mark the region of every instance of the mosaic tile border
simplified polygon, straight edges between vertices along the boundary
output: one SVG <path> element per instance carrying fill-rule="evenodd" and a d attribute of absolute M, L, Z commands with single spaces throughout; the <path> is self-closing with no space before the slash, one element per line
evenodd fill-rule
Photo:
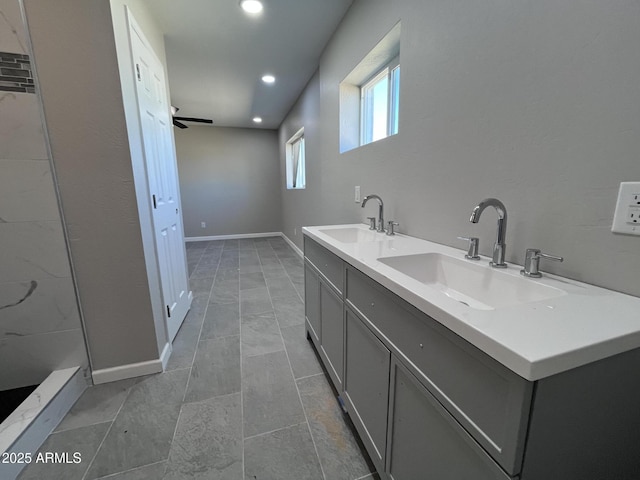
<path fill-rule="evenodd" d="M 35 88 L 29 55 L 6 52 L 0 52 L 0 91 L 5 91 L 25 93 L 35 93 Z"/>

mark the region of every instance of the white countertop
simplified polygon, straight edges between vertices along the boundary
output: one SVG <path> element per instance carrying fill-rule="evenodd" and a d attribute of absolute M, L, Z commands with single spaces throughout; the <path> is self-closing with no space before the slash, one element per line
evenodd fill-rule
<path fill-rule="evenodd" d="M 576 281 L 544 273 L 542 278 L 528 280 L 563 290 L 567 294 L 550 299 L 486 310 L 478 310 L 465 305 L 438 290 L 378 261 L 378 258 L 423 253 L 439 253 L 489 268 L 487 257 L 474 261 L 464 259 L 465 251 L 400 234 L 391 237 L 376 232 L 382 240 L 354 243 L 342 243 L 321 231 L 331 229 L 357 228 L 370 233 L 367 226 L 361 224 L 303 227 L 304 233 L 414 306 L 527 380 L 538 380 L 610 356 L 640 347 L 640 298 L 619 293 Z M 502 270 L 505 274 L 520 277 L 520 266 L 509 263 L 509 268 Z"/>

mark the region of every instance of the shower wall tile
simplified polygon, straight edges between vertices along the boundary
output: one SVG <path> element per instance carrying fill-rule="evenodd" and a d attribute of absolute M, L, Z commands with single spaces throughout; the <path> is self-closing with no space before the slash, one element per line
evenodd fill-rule
<path fill-rule="evenodd" d="M 59 331 L 77 329 L 80 323 L 73 285 L 70 277 L 14 282 L 0 284 L 0 338 L 7 336 L 20 336 Z"/>
<path fill-rule="evenodd" d="M 22 54 L 28 54 L 25 42 L 26 34 L 21 15 L 19 4 L 17 0 L 0 0 L 0 51 L 17 53 Z"/>
<path fill-rule="evenodd" d="M 0 283 L 20 281 L 27 281 L 51 278 L 70 277 L 69 264 L 66 247 L 60 222 L 50 221 L 52 222 L 34 222 L 0 223 L 0 246 Z"/>
<path fill-rule="evenodd" d="M 4 223 L 34 221 L 60 221 L 60 219 L 49 162 L 45 160 L 0 160 L 0 222 Z"/>
<path fill-rule="evenodd" d="M 39 383 L 56 369 L 78 366 L 84 369 L 89 365 L 76 299 L 49 157 L 40 103 L 32 74 L 33 64 L 28 45 L 27 31 L 22 18 L 19 0 L 0 0 L 0 283 L 0 363 L 5 366 L 0 373 L 0 390 Z"/>
<path fill-rule="evenodd" d="M 0 159 L 23 160 L 46 160 L 48 157 L 40 113 L 38 99 L 36 95 L 31 94 L 0 91 Z"/>
<path fill-rule="evenodd" d="M 11 335 L 0 338 L 0 364 L 8 367 L 0 370 L 0 383 L 3 389 L 8 389 L 41 383 L 52 371 L 75 366 L 86 365 L 86 354 L 82 331 L 78 329 L 26 336 L 18 335 Z"/>

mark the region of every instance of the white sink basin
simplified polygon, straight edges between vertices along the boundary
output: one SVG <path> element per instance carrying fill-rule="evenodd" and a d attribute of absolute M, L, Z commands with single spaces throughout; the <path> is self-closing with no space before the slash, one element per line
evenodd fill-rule
<path fill-rule="evenodd" d="M 492 310 L 497 308 L 544 300 L 565 295 L 567 294 L 562 290 L 539 283 L 533 280 L 511 274 L 485 266 L 476 264 L 449 256 L 436 253 L 426 253 L 402 256 L 377 258 L 380 262 L 420 282 L 440 291 L 449 297 L 473 308 L 481 310 Z"/>
<path fill-rule="evenodd" d="M 370 230 L 365 230 L 353 227 L 346 227 L 344 228 L 319 230 L 319 232 L 329 236 L 338 241 L 344 243 L 372 242 L 384 240 L 386 234 Z"/>

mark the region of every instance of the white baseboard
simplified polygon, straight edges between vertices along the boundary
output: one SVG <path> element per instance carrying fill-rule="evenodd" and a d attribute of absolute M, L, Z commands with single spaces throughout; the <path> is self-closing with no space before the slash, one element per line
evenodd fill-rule
<path fill-rule="evenodd" d="M 282 232 L 265 232 L 263 233 L 235 234 L 233 235 L 206 236 L 192 237 L 185 237 L 185 242 L 212 241 L 218 240 L 255 238 L 268 237 L 282 237 L 300 257 L 304 257 L 303 251 L 291 240 Z"/>
<path fill-rule="evenodd" d="M 167 364 L 172 353 L 172 346 L 170 342 L 167 342 L 164 347 L 160 359 L 162 366 L 162 371 L 166 371 Z"/>
<path fill-rule="evenodd" d="M 282 238 L 283 238 L 300 257 L 304 257 L 304 254 L 302 250 L 291 240 L 283 233 L 281 233 Z"/>
<path fill-rule="evenodd" d="M 124 379 L 163 372 L 163 359 L 150 360 L 152 361 L 141 362 L 92 371 L 93 384 L 99 384 L 106 383 Z M 162 353 L 164 356 L 167 349 L 166 345 Z"/>
<path fill-rule="evenodd" d="M 185 237 L 185 242 L 210 241 L 220 240 L 243 239 L 251 238 L 270 237 L 275 237 L 283 235 L 281 232 L 265 232 L 263 233 L 259 233 L 237 234 L 229 235 L 207 236 L 189 237 Z"/>

